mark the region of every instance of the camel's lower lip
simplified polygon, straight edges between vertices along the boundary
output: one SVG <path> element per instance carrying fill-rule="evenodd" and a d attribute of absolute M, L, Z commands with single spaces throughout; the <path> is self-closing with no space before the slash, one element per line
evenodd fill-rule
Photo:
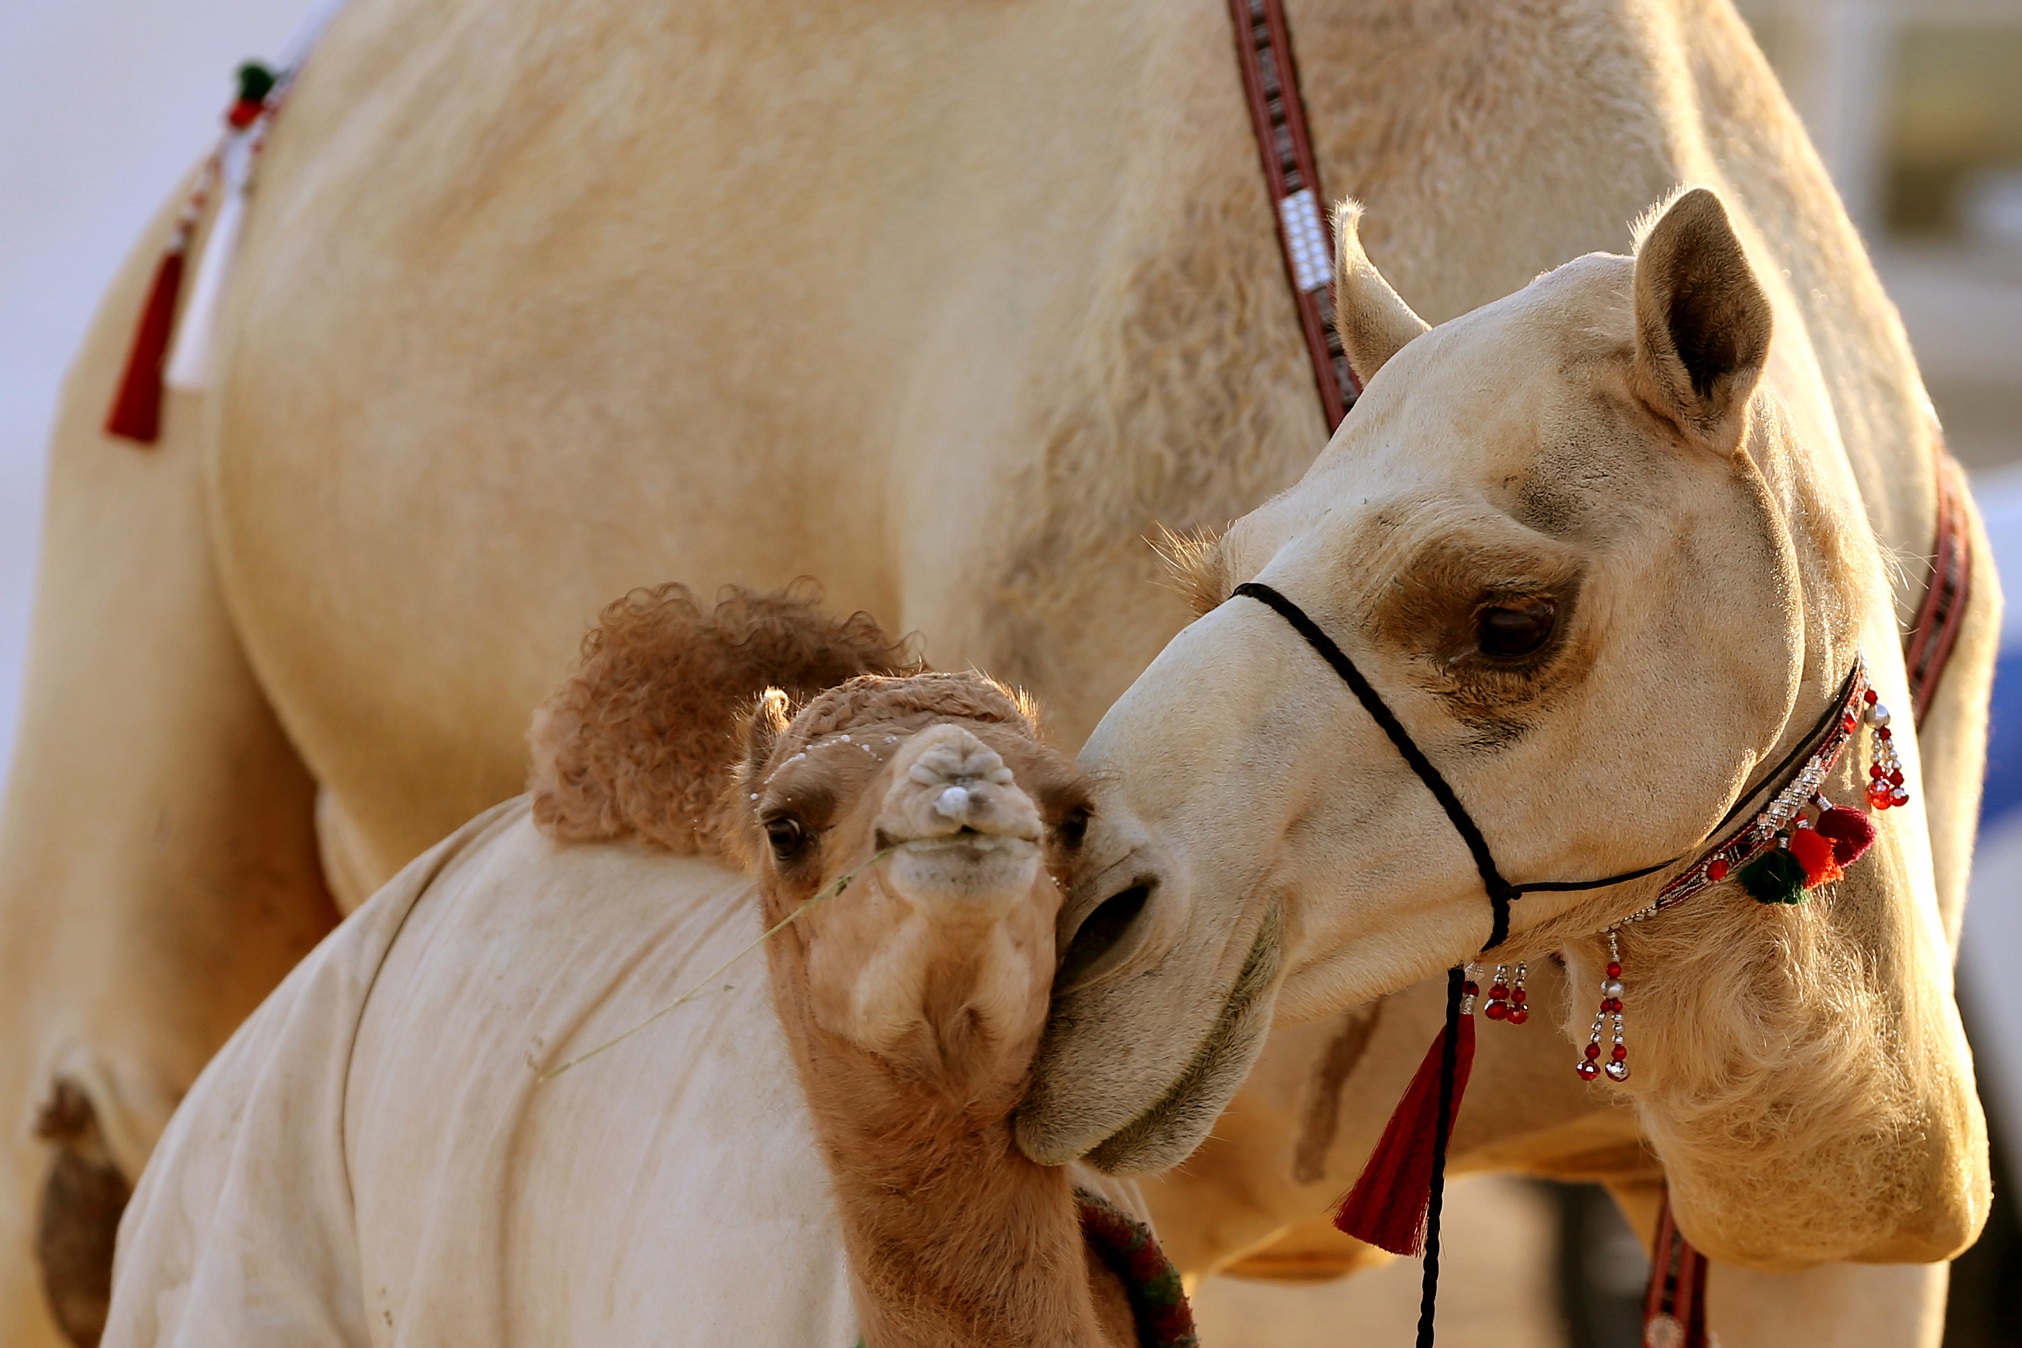
<path fill-rule="evenodd" d="M 1260 1052 L 1275 996 L 1280 960 L 1280 930 L 1274 909 L 1261 927 L 1212 1023 L 1149 1105 L 1122 1124 L 1103 1133 L 1075 1135 L 1071 1125 L 1065 1132 L 1031 1117 L 1021 1122 L 1020 1148 L 1044 1164 L 1057 1164 L 1078 1154 L 1108 1173 L 1133 1173 L 1161 1169 L 1182 1162 L 1203 1139 Z"/>
<path fill-rule="evenodd" d="M 1007 852 L 1021 856 L 1036 852 L 1039 846 L 1035 840 L 1008 835 L 966 832 L 958 834 L 891 842 L 890 851 L 917 854 L 944 854 L 964 852 L 982 853 Z"/>

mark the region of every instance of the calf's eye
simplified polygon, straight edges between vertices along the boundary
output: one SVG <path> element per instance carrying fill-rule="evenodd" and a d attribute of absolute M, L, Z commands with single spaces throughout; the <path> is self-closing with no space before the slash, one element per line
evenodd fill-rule
<path fill-rule="evenodd" d="M 1498 658 L 1515 658 L 1529 655 L 1540 649 L 1551 637 L 1555 625 L 1556 606 L 1550 599 L 1532 598 L 1502 602 L 1481 608 L 1477 614 L 1477 645 L 1482 654 Z"/>
<path fill-rule="evenodd" d="M 777 857 L 783 860 L 791 859 L 802 851 L 807 841 L 806 829 L 800 820 L 789 814 L 774 815 L 763 823 L 769 844 Z"/>
<path fill-rule="evenodd" d="M 1055 827 L 1056 838 L 1065 849 L 1072 850 L 1079 848 L 1084 839 L 1090 817 L 1090 811 L 1084 807 L 1075 807 L 1067 812 Z"/>

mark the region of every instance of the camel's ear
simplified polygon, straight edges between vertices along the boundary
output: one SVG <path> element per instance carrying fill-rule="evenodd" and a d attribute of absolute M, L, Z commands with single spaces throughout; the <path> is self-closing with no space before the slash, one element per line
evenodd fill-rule
<path fill-rule="evenodd" d="M 785 691 L 777 687 L 767 687 L 760 695 L 742 722 L 742 771 L 740 780 L 751 790 L 757 789 L 749 784 L 760 781 L 778 739 L 791 725 L 794 715 L 792 700 Z"/>
<path fill-rule="evenodd" d="M 1335 326 L 1358 384 L 1364 387 L 1396 352 L 1430 326 L 1402 300 L 1369 260 L 1359 240 L 1359 221 L 1363 208 L 1351 199 L 1344 199 L 1336 209 L 1334 220 L 1337 248 L 1335 291 Z"/>
<path fill-rule="evenodd" d="M 1740 444 L 1743 411 L 1763 369 L 1773 328 L 1772 306 L 1756 277 L 1719 197 L 1707 188 L 1694 188 L 1677 197 L 1640 239 L 1635 270 L 1636 365 L 1643 394 L 1655 409 L 1692 437 L 1724 452 Z"/>

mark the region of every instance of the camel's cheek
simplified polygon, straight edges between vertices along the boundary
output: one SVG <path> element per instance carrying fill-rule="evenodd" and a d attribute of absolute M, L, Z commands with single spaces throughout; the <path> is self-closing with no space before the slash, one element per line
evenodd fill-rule
<path fill-rule="evenodd" d="M 933 954 L 932 928 L 915 905 L 888 893 L 875 880 L 858 886 L 846 902 L 823 914 L 810 943 L 807 969 L 808 995 L 815 1022 L 822 1030 L 865 1049 L 889 1053 L 921 1022 L 926 978 Z"/>
<path fill-rule="evenodd" d="M 1036 1038 L 1047 1006 L 1053 963 L 1053 925 L 1058 903 L 1050 884 L 1035 885 L 1033 897 L 986 921 L 940 904 L 915 904 L 873 882 L 851 896 L 854 902 L 826 913 L 808 948 L 808 995 L 815 1020 L 822 1030 L 873 1052 L 896 1056 L 930 1042 L 942 1040 L 938 1022 L 958 1017 L 974 1020 L 1001 1044 Z"/>
<path fill-rule="evenodd" d="M 971 964 L 973 983 L 966 991 L 965 1004 L 992 1039 L 1005 1046 L 1035 1047 L 1049 1003 L 1054 962 L 1054 914 L 1058 908 L 1035 903 L 1020 907 L 990 929 L 988 940 Z"/>

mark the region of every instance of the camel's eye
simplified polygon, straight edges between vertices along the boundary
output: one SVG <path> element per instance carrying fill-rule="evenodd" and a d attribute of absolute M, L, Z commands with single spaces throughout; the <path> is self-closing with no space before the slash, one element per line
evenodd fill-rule
<path fill-rule="evenodd" d="M 1481 608 L 1477 614 L 1477 643 L 1481 654 L 1499 658 L 1517 658 L 1535 653 L 1549 640 L 1555 627 L 1556 606 L 1550 599 L 1529 598 L 1503 602 Z"/>
<path fill-rule="evenodd" d="M 807 842 L 806 828 L 798 818 L 790 814 L 776 814 L 764 821 L 764 827 L 769 843 L 776 857 L 782 860 L 789 860 L 803 852 Z"/>
<path fill-rule="evenodd" d="M 1071 851 L 1079 848 L 1084 839 L 1090 818 L 1090 812 L 1086 807 L 1076 806 L 1068 811 L 1055 826 L 1055 836 L 1064 848 Z"/>

